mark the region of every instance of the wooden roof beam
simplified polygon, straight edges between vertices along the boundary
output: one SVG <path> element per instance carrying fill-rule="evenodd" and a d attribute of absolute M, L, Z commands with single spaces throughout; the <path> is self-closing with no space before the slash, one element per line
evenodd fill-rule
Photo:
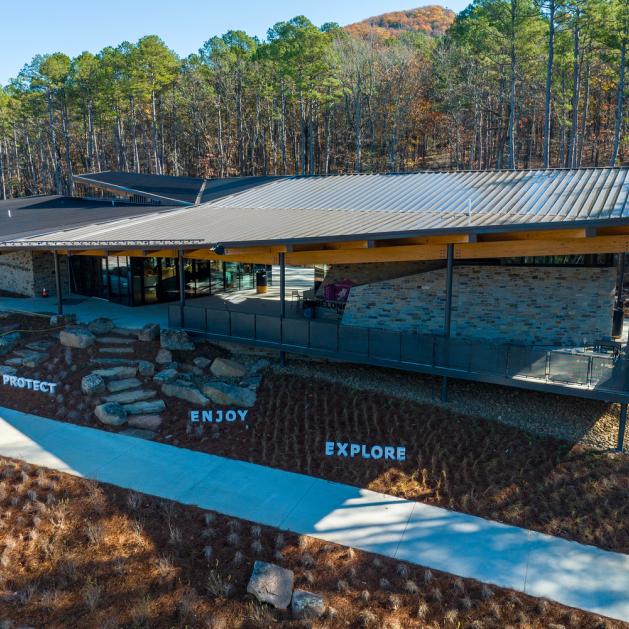
<path fill-rule="evenodd" d="M 609 253 L 616 253 L 629 252 L 629 235 L 624 236 L 601 236 L 589 238 L 568 238 L 553 240 L 526 240 L 516 241 L 482 242 L 474 244 L 463 244 L 455 246 L 455 258 L 460 259 L 503 258 L 509 257 L 542 256 Z"/>
<path fill-rule="evenodd" d="M 573 229 L 539 230 L 506 232 L 482 234 L 478 235 L 478 242 L 514 241 L 529 240 L 557 240 L 577 238 L 588 238 L 596 236 L 596 231 L 590 228 L 576 228 Z"/>
<path fill-rule="evenodd" d="M 325 263 L 329 264 L 340 263 L 357 263 L 386 262 L 445 259 L 447 251 L 446 245 L 412 245 L 408 246 L 399 246 L 379 247 L 363 249 L 330 250 L 307 251 L 286 253 L 286 263 L 293 265 L 307 265 Z"/>

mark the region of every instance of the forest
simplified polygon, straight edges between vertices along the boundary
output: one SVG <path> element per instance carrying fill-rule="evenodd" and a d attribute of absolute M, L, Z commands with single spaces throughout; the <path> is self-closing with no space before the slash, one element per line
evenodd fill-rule
<path fill-rule="evenodd" d="M 237 30 L 207 39 L 196 53 L 182 59 L 156 34 L 107 47 L 96 54 L 85 52 L 72 59 L 62 52 L 35 56 L 0 92 L 0 198 L 37 194 L 73 194 L 72 174 L 104 170 L 118 170 L 207 177 L 259 175 L 402 172 L 430 169 L 513 169 L 620 165 L 629 162 L 626 67 L 629 32 L 629 0 L 476 0 L 458 15 L 436 6 L 382 16 L 345 28 L 331 22 L 318 27 L 302 15 L 270 27 L 264 41 Z"/>

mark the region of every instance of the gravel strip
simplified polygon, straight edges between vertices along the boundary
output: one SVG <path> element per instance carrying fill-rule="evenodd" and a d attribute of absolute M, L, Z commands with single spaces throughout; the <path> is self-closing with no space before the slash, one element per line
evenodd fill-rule
<path fill-rule="evenodd" d="M 272 367 L 277 373 L 314 378 L 363 390 L 377 391 L 392 396 L 417 402 L 443 406 L 457 412 L 500 422 L 537 435 L 550 436 L 595 449 L 608 450 L 616 447 L 619 416 L 619 405 L 598 401 L 454 379 L 449 379 L 449 401 L 445 404 L 439 399 L 441 379 L 437 377 L 374 367 L 291 358 L 285 368 L 274 362 Z M 625 448 L 629 447 L 629 434 L 625 438 Z"/>

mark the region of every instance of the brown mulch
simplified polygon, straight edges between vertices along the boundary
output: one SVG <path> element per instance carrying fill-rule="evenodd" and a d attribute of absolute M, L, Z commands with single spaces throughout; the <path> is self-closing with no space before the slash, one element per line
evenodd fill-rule
<path fill-rule="evenodd" d="M 499 629 L 509 626 L 544 628 L 553 626 L 612 629 L 628 625 L 510 591 L 304 537 L 87 480 L 0 458 L 0 625 L 57 628 L 171 627 L 256 628 L 275 626 L 298 628 L 343 627 L 411 628 L 468 627 Z M 292 621 L 289 615 L 258 604 L 245 593 L 254 560 L 270 561 L 295 571 L 295 586 L 322 594 L 331 609 L 317 622 Z"/>
<path fill-rule="evenodd" d="M 577 447 L 557 438 L 536 436 L 512 426 L 467 415 L 446 408 L 388 396 L 378 391 L 362 390 L 266 370 L 255 407 L 249 411 L 246 423 L 191 425 L 188 420 L 191 405 L 174 398 L 165 398 L 164 425 L 157 439 L 167 443 L 355 485 L 508 523 L 620 552 L 629 553 L 629 500 L 629 456 Z M 95 348 L 68 351 L 56 345 L 48 362 L 29 376 L 58 380 L 63 399 L 1 387 L 0 404 L 26 412 L 109 430 L 93 417 L 94 400 L 86 400 L 79 390 L 82 376 L 94 369 L 88 359 L 98 353 Z M 369 445 L 406 446 L 406 462 L 350 460 L 324 455 L 325 441 L 345 441 Z M 35 329 L 22 342 L 50 337 L 47 319 L 11 316 L 0 323 Z M 133 359 L 154 359 L 159 344 L 135 342 Z M 211 357 L 227 352 L 205 343 L 193 353 Z M 175 359 L 189 362 L 194 354 L 175 355 Z M 144 386 L 159 389 L 149 378 Z"/>

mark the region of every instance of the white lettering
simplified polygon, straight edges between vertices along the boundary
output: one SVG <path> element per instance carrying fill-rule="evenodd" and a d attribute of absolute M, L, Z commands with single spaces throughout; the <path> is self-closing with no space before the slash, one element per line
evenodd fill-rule
<path fill-rule="evenodd" d="M 245 421 L 246 415 L 247 417 L 248 410 L 238 410 L 238 413 L 241 421 Z"/>
<path fill-rule="evenodd" d="M 231 422 L 236 421 L 237 417 L 236 411 L 235 411 L 231 409 L 227 411 L 226 410 L 225 417 L 226 421 Z"/>
<path fill-rule="evenodd" d="M 31 378 L 22 377 L 8 374 L 2 374 L 2 384 L 21 389 L 25 388 L 33 391 L 54 394 L 57 384 L 55 383 L 43 381 Z"/>
<path fill-rule="evenodd" d="M 377 460 L 381 459 L 402 461 L 406 460 L 406 447 L 400 446 L 385 446 L 377 444 L 373 445 L 359 444 L 347 442 L 341 442 L 325 441 L 325 456 L 331 456 L 346 457 L 353 458 L 358 457 L 366 460 L 371 459 Z"/>
<path fill-rule="evenodd" d="M 199 421 L 199 411 L 197 410 L 192 410 L 194 411 L 190 411 L 190 420 L 191 422 L 196 423 Z"/>

